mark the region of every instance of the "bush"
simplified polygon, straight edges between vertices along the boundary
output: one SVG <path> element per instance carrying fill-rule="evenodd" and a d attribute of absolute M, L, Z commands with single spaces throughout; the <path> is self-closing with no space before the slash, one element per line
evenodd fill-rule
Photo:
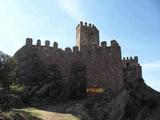
<path fill-rule="evenodd" d="M 6 54 L 0 51 L 0 81 L 1 87 L 2 87 L 7 90 L 8 90 L 10 85 L 15 78 L 15 73 L 14 68 L 15 70 L 15 64 L 16 62 L 13 58 Z"/>
<path fill-rule="evenodd" d="M 10 88 L 13 93 L 22 93 L 24 90 L 25 88 L 26 87 L 18 84 L 16 85 L 11 85 Z"/>

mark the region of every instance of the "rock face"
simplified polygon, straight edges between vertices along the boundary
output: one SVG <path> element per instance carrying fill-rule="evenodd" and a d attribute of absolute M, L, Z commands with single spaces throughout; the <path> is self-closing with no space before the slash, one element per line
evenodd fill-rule
<path fill-rule="evenodd" d="M 0 111 L 6 110 L 10 110 L 8 109 L 15 107 L 13 108 L 18 108 L 24 105 L 23 104 L 23 103 L 20 96 L 13 94 L 9 91 L 5 91 L 4 90 L 0 91 Z"/>
<path fill-rule="evenodd" d="M 106 94 L 103 95 L 98 98 L 96 97 L 91 99 L 87 101 L 86 107 L 89 109 L 91 117 L 96 119 L 97 120 L 159 120 L 160 118 L 160 93 L 157 92 L 152 89 L 146 85 L 144 84 L 142 80 L 139 80 L 142 82 L 133 82 L 129 84 L 120 91 L 118 95 L 114 96 L 113 96 Z"/>
<path fill-rule="evenodd" d="M 138 80 L 138 82 L 136 81 L 129 83 L 126 87 L 122 88 L 118 95 L 113 93 L 110 89 L 108 89 L 102 94 L 98 96 L 88 97 L 87 99 L 76 101 L 71 101 L 64 103 L 60 104 L 56 104 L 53 108 L 48 110 L 53 110 L 54 112 L 67 113 L 71 114 L 75 116 L 81 120 L 159 120 L 160 118 L 160 94 L 149 87 L 142 81 L 144 80 Z"/>
<path fill-rule="evenodd" d="M 146 85 L 142 79 L 140 80 L 136 80 L 133 82 L 128 83 L 125 87 L 122 88 L 118 94 L 114 94 L 111 89 L 106 89 L 106 91 L 102 94 L 98 96 L 93 96 L 86 99 L 75 101 L 71 100 L 67 102 L 63 102 L 58 104 L 54 103 L 54 110 L 52 109 L 45 109 L 47 110 L 57 112 L 65 113 L 69 113 L 75 116 L 80 120 L 159 120 L 160 118 L 160 93 L 157 92 L 152 89 Z M 46 89 L 51 89 L 52 83 L 48 83 L 46 86 L 46 84 L 42 87 L 34 88 L 35 91 L 32 91 L 34 95 L 37 95 L 37 99 L 42 99 L 46 97 L 42 97 L 46 91 L 49 91 Z M 26 118 L 25 117 L 22 113 L 11 114 L 10 118 L 4 118 L 7 117 L 0 113 L 0 117 L 8 120 L 13 119 L 13 118 L 17 120 L 18 119 L 22 120 Z M 3 102 L 6 103 L 12 103 L 14 106 L 9 105 L 13 107 L 21 102 L 19 99 L 15 99 L 18 97 L 13 97 L 14 99 L 9 99 L 10 102 Z M 9 94 L 5 93 L 6 95 L 3 94 L 4 97 Z M 53 96 L 51 96 L 55 99 L 57 97 Z M 32 97 L 36 99 L 36 96 Z M 0 100 L 4 99 L 2 98 L 2 96 Z M 13 102 L 16 100 L 18 102 Z M 7 98 L 11 98 L 12 97 L 7 97 Z M 51 90 L 52 92 L 55 90 Z M 49 104 L 48 100 L 47 103 Z M 9 96 L 11 96 L 10 93 Z M 3 105 L 2 102 L 1 105 Z M 26 92 L 29 93 L 31 92 Z"/>
<path fill-rule="evenodd" d="M 8 112 L 4 113 L 6 112 L 0 113 L 0 120 L 42 120 L 39 118 L 37 118 L 33 116 L 29 113 L 24 112 L 10 111 Z"/>
<path fill-rule="evenodd" d="M 90 116 L 88 114 L 89 112 L 87 108 L 84 108 L 86 107 L 81 104 L 76 104 L 66 109 L 65 112 L 68 113 L 72 114 L 76 116 L 81 120 L 92 120 Z"/>

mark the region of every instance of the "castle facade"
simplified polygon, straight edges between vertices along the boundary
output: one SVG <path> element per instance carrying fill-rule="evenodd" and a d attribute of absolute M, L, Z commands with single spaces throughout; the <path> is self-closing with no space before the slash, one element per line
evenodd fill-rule
<path fill-rule="evenodd" d="M 50 45 L 50 41 L 45 41 L 45 45 L 41 45 L 41 41 L 37 39 L 37 44 L 33 45 L 31 37 L 26 39 L 26 44 L 19 50 L 14 55 L 21 69 L 19 73 L 24 73 L 27 71 L 28 67 L 26 63 L 32 63 L 32 57 L 29 57 L 34 51 L 45 65 L 53 64 L 57 65 L 62 74 L 62 79 L 66 84 L 66 85 L 70 91 L 74 90 L 74 87 L 78 87 L 81 82 L 86 83 L 86 87 L 95 86 L 95 85 L 100 86 L 104 89 L 111 88 L 114 93 L 118 93 L 118 92 L 126 83 L 131 82 L 140 78 L 142 78 L 142 72 L 140 64 L 138 62 L 138 56 L 123 58 L 122 60 L 121 47 L 115 39 L 111 41 L 109 46 L 105 40 L 100 43 L 99 36 L 99 31 L 94 25 L 81 22 L 76 28 L 76 45 L 72 49 L 68 47 L 63 50 L 58 47 L 58 43 L 56 42 L 53 43 L 53 46 Z M 27 79 L 23 77 L 19 78 L 20 82 Z M 77 86 L 72 85 L 73 82 L 77 82 Z M 25 68 L 27 70 L 21 70 Z"/>

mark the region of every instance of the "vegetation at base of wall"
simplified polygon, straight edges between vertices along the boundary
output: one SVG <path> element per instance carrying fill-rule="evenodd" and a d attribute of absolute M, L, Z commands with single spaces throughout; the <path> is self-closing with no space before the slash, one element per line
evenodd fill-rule
<path fill-rule="evenodd" d="M 30 114 L 30 116 L 36 117 L 37 118 L 41 118 L 41 115 L 36 108 L 30 107 L 26 107 L 28 108 L 18 109 L 13 109 L 13 111 L 20 112 L 22 112 Z"/>
<path fill-rule="evenodd" d="M 75 118 L 69 118 L 64 120 L 82 120 L 78 117 L 73 117 Z"/>
<path fill-rule="evenodd" d="M 25 88 L 26 87 L 18 84 L 14 84 L 16 85 L 10 85 L 10 90 L 14 93 L 22 93 L 24 90 Z"/>
<path fill-rule="evenodd" d="M 5 120 L 42 120 L 39 116 L 39 114 L 31 111 L 32 110 L 28 111 L 30 110 L 27 111 L 26 109 L 26 111 L 22 109 L 11 109 L 13 110 L 2 112 L 0 114 L 0 119 Z"/>
<path fill-rule="evenodd" d="M 5 89 L 9 89 L 10 84 L 15 80 L 15 63 L 16 63 L 14 59 L 8 55 L 0 51 L 0 81 L 1 87 L 3 87 Z"/>
<path fill-rule="evenodd" d="M 35 108 L 33 107 L 26 107 L 28 108 L 18 109 L 13 109 L 13 111 L 22 113 L 26 113 L 33 117 L 38 118 L 36 120 L 38 119 L 39 120 L 43 119 L 44 120 L 44 119 L 47 115 L 48 118 L 48 116 L 52 116 L 54 119 L 59 120 L 63 120 L 61 119 L 66 120 L 83 120 L 79 117 L 77 117 L 73 115 L 67 113 L 66 115 L 66 113 L 52 112 Z M 56 109 L 55 107 L 54 109 Z"/>

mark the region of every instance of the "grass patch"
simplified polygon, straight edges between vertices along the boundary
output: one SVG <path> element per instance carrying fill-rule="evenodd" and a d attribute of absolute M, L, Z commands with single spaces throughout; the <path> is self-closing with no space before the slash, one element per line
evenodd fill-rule
<path fill-rule="evenodd" d="M 41 118 L 41 114 L 39 113 L 38 109 L 30 107 L 26 108 L 20 109 L 14 109 L 12 110 L 21 112 L 22 111 L 23 112 L 30 113 L 32 117 L 33 116 L 39 118 Z"/>
<path fill-rule="evenodd" d="M 11 85 L 10 88 L 12 92 L 16 93 L 20 93 L 24 91 L 25 88 L 26 87 L 18 84 L 16 85 Z"/>
<path fill-rule="evenodd" d="M 26 107 L 28 108 L 18 109 L 14 109 L 14 111 L 21 112 L 29 113 L 31 117 L 32 116 L 35 117 L 41 120 L 45 120 L 46 117 L 49 117 L 50 119 L 50 117 L 55 119 L 56 120 L 82 120 L 78 117 L 74 116 L 70 114 L 62 113 L 53 112 L 42 110 L 37 109 L 32 107 Z"/>
<path fill-rule="evenodd" d="M 72 117 L 65 120 L 82 120 L 78 117 L 74 117 L 76 116 Z"/>
<path fill-rule="evenodd" d="M 28 120 L 41 120 L 43 119 L 36 117 L 38 116 L 35 116 L 29 112 L 28 112 L 21 110 L 10 110 L 12 111 L 4 112 L 0 113 L 0 120 L 18 120 L 16 119 L 20 120 L 22 119 L 25 120 L 23 119 Z"/>

